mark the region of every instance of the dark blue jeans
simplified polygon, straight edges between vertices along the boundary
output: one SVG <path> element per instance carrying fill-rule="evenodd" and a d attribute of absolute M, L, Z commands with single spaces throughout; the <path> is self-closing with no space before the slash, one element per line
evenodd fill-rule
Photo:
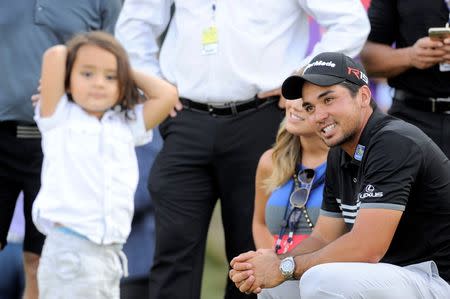
<path fill-rule="evenodd" d="M 22 295 L 24 287 L 24 280 L 23 257 L 22 243 L 16 243 L 10 242 L 3 251 L 0 251 L 0 267 L 1 271 L 0 280 L 0 299 L 20 299 Z"/>

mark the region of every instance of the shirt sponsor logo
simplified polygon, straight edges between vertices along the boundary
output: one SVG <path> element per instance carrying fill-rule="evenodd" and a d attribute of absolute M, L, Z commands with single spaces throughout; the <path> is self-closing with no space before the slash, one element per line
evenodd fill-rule
<path fill-rule="evenodd" d="M 324 66 L 333 68 L 337 65 L 334 62 L 330 61 L 326 62 L 319 60 L 320 61 L 315 61 L 312 63 L 308 64 L 305 68 L 303 73 L 305 74 L 308 69 L 314 66 Z"/>
<path fill-rule="evenodd" d="M 370 184 L 369 184 L 365 186 L 364 192 L 359 193 L 359 199 L 372 198 L 379 198 L 383 197 L 383 192 L 376 192 L 374 186 Z"/>

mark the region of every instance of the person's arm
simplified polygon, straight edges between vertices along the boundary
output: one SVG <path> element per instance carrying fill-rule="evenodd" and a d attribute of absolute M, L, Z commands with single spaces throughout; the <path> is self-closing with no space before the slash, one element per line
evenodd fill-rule
<path fill-rule="evenodd" d="M 66 71 L 67 49 L 65 45 L 56 45 L 46 50 L 43 56 L 42 70 L 41 75 L 41 88 L 40 111 L 41 117 L 48 117 L 52 116 L 59 101 L 65 92 L 65 86 L 64 84 Z"/>
<path fill-rule="evenodd" d="M 300 243 L 290 252 L 285 255 L 277 256 L 273 254 L 273 250 L 267 251 L 266 250 L 250 251 L 242 254 L 234 258 L 230 264 L 232 268 L 229 274 L 230 278 L 242 292 L 246 292 L 251 291 L 259 294 L 262 288 L 271 287 L 275 286 L 282 282 L 283 278 L 278 269 L 280 260 L 287 256 L 296 256 L 316 251 L 324 247 L 344 234 L 346 231 L 345 225 L 342 218 L 329 217 L 321 215 L 318 220 L 311 236 L 307 238 Z M 260 281 L 260 273 L 267 277 L 267 280 Z"/>
<path fill-rule="evenodd" d="M 159 49 L 158 39 L 166 28 L 170 20 L 170 9 L 173 1 L 169 0 L 125 0 L 116 25 L 115 35 L 127 51 L 133 68 L 143 71 L 148 74 L 152 74 L 161 77 L 161 73 L 158 59 Z"/>
<path fill-rule="evenodd" d="M 408 47 L 398 48 L 392 48 L 393 44 L 397 43 L 399 39 L 404 39 L 398 31 L 400 21 L 398 9 L 395 1 L 387 0 L 372 0 L 368 12 L 371 25 L 371 32 L 360 56 L 366 70 L 370 76 L 383 77 L 389 78 L 400 74 L 411 68 L 425 69 L 439 62 L 443 55 L 442 45 L 438 42 L 432 41 L 427 37 L 420 38 L 412 45 Z"/>
<path fill-rule="evenodd" d="M 300 278 L 305 271 L 316 265 L 333 262 L 355 262 L 376 263 L 380 261 L 388 249 L 402 215 L 401 211 L 382 209 L 361 209 L 359 213 L 353 229 L 330 243 L 324 247 L 311 253 L 295 256 L 296 267 L 295 268 L 294 277 Z M 279 270 L 280 260 L 278 257 L 270 252 L 261 250 L 257 252 L 249 252 L 241 255 L 236 259 L 245 260 L 242 262 L 232 261 L 233 272 L 230 271 L 230 278 L 242 292 L 250 292 L 259 293 L 262 288 L 272 288 L 284 282 L 284 278 Z"/>
<path fill-rule="evenodd" d="M 269 178 L 272 172 L 272 156 L 273 150 L 267 150 L 261 157 L 259 161 L 256 173 L 255 186 L 255 198 L 253 219 L 252 226 L 253 236 L 255 244 L 257 249 L 264 248 L 274 248 L 274 239 L 272 235 L 268 229 L 265 219 L 265 209 L 267 201 L 270 195 L 266 191 L 264 187 L 264 181 Z"/>
<path fill-rule="evenodd" d="M 169 114 L 178 100 L 178 96 L 177 89 L 172 85 L 166 81 L 154 76 L 145 74 L 135 70 L 133 74 L 134 79 L 138 88 L 142 90 L 147 100 L 144 103 L 143 113 L 144 115 L 144 120 L 147 131 L 148 130 L 154 127 L 164 120 Z"/>
<path fill-rule="evenodd" d="M 423 37 L 416 42 L 413 46 L 409 47 L 396 49 L 384 44 L 367 41 L 361 53 L 361 59 L 369 76 L 381 77 L 385 77 L 389 78 L 398 75 L 411 68 L 426 69 L 442 61 L 446 51 L 444 50 L 443 43 L 439 41 L 434 41 L 427 37 Z"/>
<path fill-rule="evenodd" d="M 355 262 L 378 263 L 388 250 L 403 212 L 398 210 L 378 209 L 360 209 L 354 225 L 351 231 L 345 234 L 321 249 L 311 253 L 300 255 L 295 257 L 296 264 L 295 277 L 301 277 L 305 271 L 316 265 L 332 262 Z"/>
<path fill-rule="evenodd" d="M 121 0 L 103 0 L 101 3 L 102 6 L 100 11 L 101 15 L 100 14 L 101 20 L 101 24 L 100 26 L 101 30 L 108 32 L 111 34 L 114 34 L 115 27 L 119 14 L 121 10 L 122 2 Z"/>
<path fill-rule="evenodd" d="M 303 60 L 302 64 L 295 67 L 300 68 L 307 64 L 313 57 L 322 52 L 341 52 L 351 57 L 354 57 L 359 54 L 370 31 L 370 26 L 367 14 L 360 0 L 345 0 L 337 2 L 333 1 L 320 1 L 310 0 L 312 1 L 299 0 L 300 5 L 304 8 L 306 12 L 314 18 L 320 25 L 326 29 L 319 42 L 315 45 L 311 54 Z"/>
<path fill-rule="evenodd" d="M 318 220 L 310 236 L 304 240 L 293 249 L 284 256 L 296 256 L 308 253 L 314 252 L 324 247 L 328 244 L 334 241 L 341 236 L 347 232 L 347 230 L 343 218 L 339 218 L 329 217 L 321 215 Z"/>

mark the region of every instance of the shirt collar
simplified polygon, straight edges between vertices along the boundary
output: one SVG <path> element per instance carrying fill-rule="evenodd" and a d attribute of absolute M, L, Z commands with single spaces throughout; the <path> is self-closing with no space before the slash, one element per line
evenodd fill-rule
<path fill-rule="evenodd" d="M 369 145 L 371 137 L 373 136 L 373 131 L 374 129 L 386 115 L 377 107 L 373 107 L 373 112 L 369 118 L 367 123 L 363 130 L 357 145 L 354 153 L 351 158 L 344 150 L 341 150 L 341 167 L 345 166 L 345 165 L 350 163 L 355 165 L 359 167 L 363 158 L 368 145 Z"/>

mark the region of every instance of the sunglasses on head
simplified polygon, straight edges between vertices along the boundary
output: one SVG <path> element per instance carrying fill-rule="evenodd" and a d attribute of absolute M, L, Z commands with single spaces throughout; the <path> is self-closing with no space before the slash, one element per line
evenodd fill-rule
<path fill-rule="evenodd" d="M 295 189 L 290 196 L 289 200 L 291 205 L 296 208 L 300 208 L 301 209 L 305 207 L 307 202 L 309 198 L 309 194 L 311 190 L 312 184 L 314 180 L 315 175 L 315 171 L 312 169 L 302 169 L 298 174 L 294 176 Z"/>

